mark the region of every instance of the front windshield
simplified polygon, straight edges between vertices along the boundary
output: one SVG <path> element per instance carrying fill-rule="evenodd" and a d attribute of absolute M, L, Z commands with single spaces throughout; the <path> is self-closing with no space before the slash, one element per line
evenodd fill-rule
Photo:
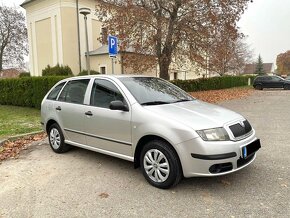
<path fill-rule="evenodd" d="M 144 105 L 150 105 L 167 104 L 185 101 L 190 101 L 195 99 L 191 96 L 171 83 L 161 79 L 152 77 L 124 77 L 119 79 L 137 100 L 139 104 Z"/>

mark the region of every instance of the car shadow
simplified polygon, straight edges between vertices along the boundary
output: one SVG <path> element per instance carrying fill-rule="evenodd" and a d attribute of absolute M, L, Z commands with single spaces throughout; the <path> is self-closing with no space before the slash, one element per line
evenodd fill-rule
<path fill-rule="evenodd" d="M 207 177 L 201 177 L 183 178 L 177 186 L 172 188 L 166 191 L 178 191 L 191 190 L 191 191 L 198 190 L 202 190 L 210 192 L 221 193 L 226 189 L 232 190 L 237 189 L 246 189 L 248 185 L 248 181 L 251 175 L 257 175 L 258 169 L 254 169 L 256 168 L 251 166 L 251 165 L 234 173 L 226 175 L 221 176 Z M 135 180 L 136 184 L 142 183 L 147 184 L 149 188 L 150 186 L 145 179 L 142 174 L 140 168 L 134 169 L 133 163 L 125 160 L 102 154 L 76 147 L 72 147 L 74 148 L 68 153 L 76 158 L 80 158 L 93 164 L 101 164 L 103 169 L 110 172 L 114 173 L 126 173 L 130 180 Z M 167 190 L 160 190 L 165 191 Z"/>

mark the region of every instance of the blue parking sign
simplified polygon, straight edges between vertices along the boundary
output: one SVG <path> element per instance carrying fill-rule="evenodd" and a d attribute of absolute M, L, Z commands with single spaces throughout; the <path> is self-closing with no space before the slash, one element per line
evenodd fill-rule
<path fill-rule="evenodd" d="M 113 36 L 109 36 L 108 39 L 109 55 L 112 56 L 117 56 L 118 52 L 118 41 L 117 37 Z"/>

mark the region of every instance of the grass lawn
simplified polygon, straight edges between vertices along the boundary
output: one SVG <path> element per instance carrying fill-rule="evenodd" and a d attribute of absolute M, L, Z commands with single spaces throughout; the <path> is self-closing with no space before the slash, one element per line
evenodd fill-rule
<path fill-rule="evenodd" d="M 36 109 L 23 107 L 8 106 L 0 105 L 0 139 L 3 139 L 8 137 L 32 132 L 41 130 L 40 117 L 40 111 Z"/>

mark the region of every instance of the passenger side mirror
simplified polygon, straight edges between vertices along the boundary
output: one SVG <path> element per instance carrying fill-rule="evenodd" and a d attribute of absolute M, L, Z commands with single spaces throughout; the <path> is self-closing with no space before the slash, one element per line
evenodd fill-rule
<path fill-rule="evenodd" d="M 129 110 L 128 106 L 123 103 L 122 101 L 118 100 L 114 101 L 113 100 L 110 104 L 110 109 L 113 110 L 129 111 Z"/>

